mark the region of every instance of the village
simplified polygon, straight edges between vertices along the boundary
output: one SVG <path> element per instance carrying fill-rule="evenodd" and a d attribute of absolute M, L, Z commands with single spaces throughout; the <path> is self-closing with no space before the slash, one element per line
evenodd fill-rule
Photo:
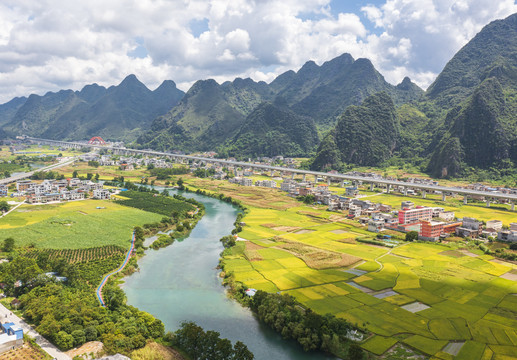
<path fill-rule="evenodd" d="M 457 218 L 453 211 L 445 211 L 443 207 L 422 206 L 412 201 L 402 201 L 399 210 L 390 205 L 370 201 L 360 191 L 361 183 L 347 184 L 343 181 L 338 185 L 344 188 L 343 195 L 330 191 L 332 184 L 330 180 L 325 184 L 320 177 L 310 181 L 305 178 L 295 179 L 286 172 L 275 177 L 273 172 L 266 174 L 255 170 L 251 167 L 247 168 L 227 166 L 190 161 L 182 163 L 192 172 L 200 169 L 205 170 L 205 175 L 218 180 L 227 180 L 231 183 L 246 186 L 264 187 L 287 192 L 290 197 L 312 198 L 314 203 L 327 206 L 328 211 L 332 211 L 346 213 L 347 217 L 368 226 L 368 230 L 377 233 L 387 229 L 405 233 L 416 231 L 420 240 L 427 241 L 438 241 L 453 235 L 462 237 L 486 239 L 496 239 L 500 241 L 517 242 L 517 221 L 503 227 L 503 221 L 496 219 L 484 222 L 471 217 Z M 38 183 L 30 180 L 21 180 L 16 183 L 16 192 L 12 192 L 10 196 L 25 197 L 27 203 L 36 204 L 63 201 L 81 200 L 90 197 L 97 199 L 110 199 L 113 190 L 104 189 L 102 183 L 73 177 L 59 180 L 44 180 Z M 80 161 L 94 163 L 98 166 L 114 166 L 123 171 L 130 171 L 143 167 L 150 168 L 173 168 L 176 164 L 170 160 L 158 157 L 136 156 L 116 156 L 91 152 L 79 155 Z M 286 167 L 295 167 L 295 159 L 278 156 L 270 158 L 266 157 L 259 158 L 252 164 L 281 164 Z M 493 187 L 480 184 L 473 184 L 466 187 L 470 189 L 517 194 L 517 189 Z M 418 196 L 417 191 L 410 189 L 387 189 L 376 189 L 382 192 L 398 192 L 407 196 Z M 431 179 L 409 178 L 406 182 L 437 185 L 437 181 Z M 379 174 L 353 172 L 349 174 L 382 179 Z M 0 185 L 0 196 L 7 196 L 8 191 L 7 185 Z M 252 180 L 255 175 L 268 176 L 270 179 Z M 209 158 L 213 153 L 203 153 Z M 476 199 L 482 201 L 486 199 Z"/>

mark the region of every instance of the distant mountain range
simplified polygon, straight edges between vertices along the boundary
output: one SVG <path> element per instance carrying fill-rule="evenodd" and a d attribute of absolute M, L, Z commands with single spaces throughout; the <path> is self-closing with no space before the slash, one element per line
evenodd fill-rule
<path fill-rule="evenodd" d="M 341 169 L 347 163 L 374 166 L 385 164 L 411 162 L 424 168 L 435 176 L 455 176 L 468 167 L 488 168 L 495 167 L 513 168 L 517 161 L 517 13 L 505 19 L 491 22 L 453 57 L 426 92 L 406 78 L 396 86 L 388 84 L 368 59 L 354 59 L 348 53 L 319 65 L 310 60 L 297 71 L 286 71 L 269 84 L 241 78 L 220 84 L 211 79 L 198 81 L 185 93 L 177 89 L 173 81 L 166 81 L 154 91 L 149 90 L 131 74 L 120 84 L 107 89 L 95 84 L 86 86 L 80 91 L 65 90 L 40 96 L 31 94 L 28 98 L 16 98 L 0 106 L 0 130 L 11 136 L 21 134 L 57 139 L 87 139 L 95 135 L 132 142 L 137 147 L 184 151 L 215 150 L 221 154 L 241 157 L 283 155 L 312 157 L 310 166 L 314 169 Z"/>
<path fill-rule="evenodd" d="M 165 113 L 178 103 L 185 93 L 178 89 L 173 81 L 165 81 L 154 91 L 150 90 L 133 75 L 129 75 L 117 86 L 112 86 L 108 88 L 94 84 L 85 86 L 81 91 L 63 90 L 56 93 L 50 92 L 42 96 L 32 94 L 27 98 L 16 98 L 7 103 L 0 106 L 0 124 L 5 132 L 9 134 L 23 134 L 53 139 L 76 140 L 89 138 L 96 135 L 108 139 L 119 139 L 134 140 L 141 130 L 148 129 L 151 123 L 157 116 Z"/>

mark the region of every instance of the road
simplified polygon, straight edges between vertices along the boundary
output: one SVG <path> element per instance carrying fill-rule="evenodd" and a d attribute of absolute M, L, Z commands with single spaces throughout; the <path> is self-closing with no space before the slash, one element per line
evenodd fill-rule
<path fill-rule="evenodd" d="M 60 360 L 71 360 L 71 358 L 67 355 L 61 351 L 42 336 L 38 333 L 29 325 L 24 321 L 7 309 L 4 305 L 0 304 L 0 318 L 2 322 L 12 322 L 23 329 L 24 334 L 26 334 L 35 339 L 36 343 L 46 352 L 55 359 Z"/>
<path fill-rule="evenodd" d="M 22 179 L 27 178 L 34 174 L 35 172 L 48 171 L 59 168 L 60 167 L 66 166 L 71 164 L 77 160 L 78 159 L 74 157 L 72 158 L 66 158 L 60 161 L 59 163 L 50 165 L 39 169 L 9 177 L 10 178 L 0 179 L 0 185 L 4 184 L 8 184 Z"/>

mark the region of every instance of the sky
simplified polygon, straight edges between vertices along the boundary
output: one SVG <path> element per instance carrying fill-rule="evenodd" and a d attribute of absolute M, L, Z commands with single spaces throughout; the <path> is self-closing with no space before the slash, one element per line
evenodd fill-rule
<path fill-rule="evenodd" d="M 269 82 L 287 70 L 297 70 L 307 61 L 312 60 L 320 64 L 346 52 L 356 58 L 368 58 L 389 83 L 397 84 L 407 75 L 424 90 L 431 84 L 450 58 L 490 21 L 507 17 L 517 11 L 516 0 L 377 0 L 367 1 L 345 0 L 72 0 L 3 0 L 0 4 L 0 103 L 4 103 L 16 96 L 25 96 L 63 89 L 79 90 L 87 84 L 95 83 L 105 86 L 118 85 L 128 74 L 134 74 L 151 89 L 158 87 L 163 80 L 174 80 L 179 88 L 185 91 L 197 80 L 212 78 L 220 83 L 239 77 Z"/>

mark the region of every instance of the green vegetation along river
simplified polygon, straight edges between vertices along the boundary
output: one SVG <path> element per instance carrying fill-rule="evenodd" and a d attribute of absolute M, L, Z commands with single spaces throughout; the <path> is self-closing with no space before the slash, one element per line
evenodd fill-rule
<path fill-rule="evenodd" d="M 156 251 L 148 250 L 146 256 L 139 260 L 140 271 L 127 278 L 123 287 L 128 299 L 128 303 L 152 314 L 163 321 L 167 331 L 175 331 L 183 320 L 194 321 L 206 330 L 214 330 L 220 332 L 222 337 L 228 338 L 233 342 L 239 340 L 246 344 L 258 360 L 268 359 L 283 360 L 302 360 L 307 359 L 316 360 L 331 359 L 321 354 L 305 353 L 296 343 L 283 341 L 280 336 L 259 322 L 248 309 L 227 297 L 217 269 L 219 255 L 223 248 L 218 239 L 231 232 L 238 210 L 233 206 L 219 200 L 195 194 L 182 193 L 183 196 L 192 197 L 205 204 L 206 213 L 191 233 L 189 237 L 182 241 L 176 241 L 173 245 Z"/>

